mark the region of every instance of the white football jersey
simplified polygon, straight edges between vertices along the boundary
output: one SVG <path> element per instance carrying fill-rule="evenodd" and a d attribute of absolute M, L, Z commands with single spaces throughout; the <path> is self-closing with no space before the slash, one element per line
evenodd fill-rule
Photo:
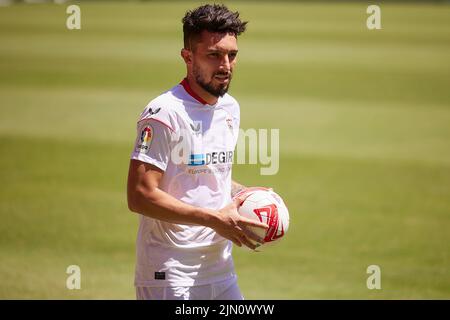
<path fill-rule="evenodd" d="M 164 171 L 159 188 L 180 200 L 194 206 L 218 210 L 231 203 L 231 174 L 233 154 L 237 142 L 240 118 L 239 106 L 236 100 L 226 93 L 215 105 L 209 105 L 193 92 L 185 79 L 179 84 L 150 102 L 140 116 L 137 127 L 137 137 L 131 158 L 154 165 Z M 135 286 L 188 286 L 205 284 L 223 280 L 235 276 L 231 254 L 232 242 L 219 235 L 212 229 L 205 226 L 174 224 L 140 215 L 140 222 L 137 240 L 137 257 Z"/>

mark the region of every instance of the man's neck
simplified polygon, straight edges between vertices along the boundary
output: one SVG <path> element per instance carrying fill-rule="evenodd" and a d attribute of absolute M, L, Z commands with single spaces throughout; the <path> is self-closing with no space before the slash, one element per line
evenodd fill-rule
<path fill-rule="evenodd" d="M 201 87 L 200 84 L 199 86 L 193 77 L 189 75 L 186 77 L 189 85 L 192 91 L 200 97 L 210 105 L 213 105 L 217 103 L 218 99 L 218 98 L 212 95 Z"/>

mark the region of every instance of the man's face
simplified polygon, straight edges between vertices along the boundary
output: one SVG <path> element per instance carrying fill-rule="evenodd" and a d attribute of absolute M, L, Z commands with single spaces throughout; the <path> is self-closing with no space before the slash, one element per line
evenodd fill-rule
<path fill-rule="evenodd" d="M 215 97 L 223 96 L 228 90 L 232 77 L 232 73 L 237 60 L 236 58 L 238 50 L 236 37 L 232 34 L 222 33 L 214 33 L 203 31 L 198 42 L 194 46 L 192 53 L 192 66 L 191 71 L 198 85 Z"/>

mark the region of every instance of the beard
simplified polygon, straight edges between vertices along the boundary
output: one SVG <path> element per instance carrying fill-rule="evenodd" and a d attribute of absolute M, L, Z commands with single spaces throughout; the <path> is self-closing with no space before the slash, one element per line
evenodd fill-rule
<path fill-rule="evenodd" d="M 215 97 L 223 97 L 224 94 L 227 93 L 232 77 L 232 72 L 218 72 L 213 74 L 211 81 L 207 82 L 198 68 L 194 68 L 193 73 L 196 81 L 198 85 L 204 89 L 206 91 Z M 213 84 L 213 80 L 215 75 L 228 75 L 229 79 L 228 83 L 215 85 Z"/>

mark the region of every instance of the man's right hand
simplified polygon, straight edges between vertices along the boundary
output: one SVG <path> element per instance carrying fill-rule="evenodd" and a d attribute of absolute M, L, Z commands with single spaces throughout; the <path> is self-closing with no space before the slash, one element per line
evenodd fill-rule
<path fill-rule="evenodd" d="M 217 219 L 212 227 L 218 234 L 232 241 L 236 245 L 240 247 L 244 244 L 248 247 L 254 250 L 259 246 L 254 244 L 249 240 L 253 240 L 261 244 L 265 243 L 263 239 L 248 229 L 248 227 L 257 227 L 266 230 L 268 229 L 268 225 L 258 221 L 252 220 L 242 216 L 238 213 L 238 209 L 248 196 L 244 195 L 239 197 L 234 198 L 232 202 L 218 211 Z"/>

